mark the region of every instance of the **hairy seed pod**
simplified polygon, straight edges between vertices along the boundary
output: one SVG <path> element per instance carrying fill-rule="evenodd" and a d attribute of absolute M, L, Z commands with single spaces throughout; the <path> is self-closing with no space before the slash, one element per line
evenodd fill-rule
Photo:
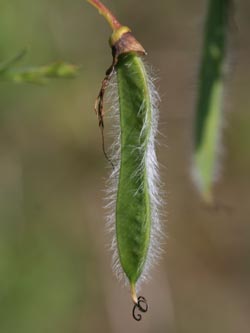
<path fill-rule="evenodd" d="M 151 219 L 151 201 L 149 193 L 147 162 L 147 155 L 151 125 L 152 112 L 151 111 L 149 88 L 147 84 L 145 68 L 141 59 L 135 53 L 121 56 L 117 66 L 117 74 L 120 111 L 121 137 L 121 155 L 119 179 L 116 207 L 116 229 L 118 250 L 122 267 L 132 286 L 134 286 L 142 273 L 148 252 L 150 239 Z"/>
<path fill-rule="evenodd" d="M 102 133 L 104 126 L 103 98 L 105 90 L 109 86 L 113 95 L 116 89 L 117 99 L 113 117 L 119 119 L 117 138 L 113 150 L 114 154 L 108 156 L 104 150 L 105 154 L 112 164 L 113 170 L 110 179 L 111 186 L 109 193 L 111 213 L 108 217 L 109 223 L 115 232 L 115 237 L 113 242 L 115 271 L 124 274 L 130 285 L 131 293 L 134 304 L 133 315 L 136 320 L 140 320 L 142 316 L 135 311 L 146 312 L 148 308 L 146 299 L 142 296 L 137 297 L 136 289 L 139 280 L 143 279 L 147 270 L 159 252 L 159 236 L 161 232 L 159 224 L 159 207 L 160 203 L 158 165 L 155 150 L 155 137 L 157 132 L 158 116 L 158 105 L 159 97 L 142 58 L 146 53 L 144 49 L 132 34 L 129 28 L 121 25 L 106 8 L 98 0 L 87 0 L 92 4 L 105 16 L 113 29 L 113 33 L 110 39 L 113 57 L 113 64 L 107 71 L 95 107 Z"/>

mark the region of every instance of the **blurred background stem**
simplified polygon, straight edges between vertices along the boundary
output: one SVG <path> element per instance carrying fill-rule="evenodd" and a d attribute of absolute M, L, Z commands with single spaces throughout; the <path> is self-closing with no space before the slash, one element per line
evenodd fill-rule
<path fill-rule="evenodd" d="M 208 9 L 204 32 L 204 38 L 201 64 L 199 77 L 198 96 L 195 125 L 195 143 L 194 162 L 195 164 L 194 177 L 198 187 L 205 201 L 212 203 L 212 186 L 218 175 L 218 153 L 220 149 L 220 142 L 223 119 L 222 108 L 223 110 L 223 98 L 225 65 L 227 53 L 227 42 L 229 30 L 229 21 L 231 12 L 232 0 L 210 0 L 208 3 Z"/>

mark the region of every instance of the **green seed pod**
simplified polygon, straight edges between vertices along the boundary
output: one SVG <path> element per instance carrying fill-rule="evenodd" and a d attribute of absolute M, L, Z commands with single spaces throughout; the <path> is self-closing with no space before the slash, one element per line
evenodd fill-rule
<path fill-rule="evenodd" d="M 133 313 L 135 319 L 140 320 L 142 315 L 134 313 L 136 309 L 142 312 L 147 312 L 147 304 L 145 298 L 137 296 L 136 290 L 139 281 L 143 280 L 148 273 L 149 268 L 159 254 L 159 242 L 161 231 L 159 220 L 159 207 L 161 203 L 159 191 L 160 185 L 158 167 L 155 150 L 155 138 L 157 133 L 159 96 L 155 88 L 151 77 L 143 61 L 142 57 L 146 52 L 132 34 L 129 28 L 120 25 L 110 12 L 98 0 L 87 0 L 92 4 L 106 17 L 114 31 L 110 39 L 110 44 L 112 48 L 113 62 L 103 81 L 101 90 L 98 96 L 95 108 L 99 118 L 99 123 L 103 132 L 104 125 L 103 120 L 103 97 L 105 90 L 109 85 L 109 93 L 114 97 L 111 104 L 113 111 L 112 120 L 119 120 L 115 123 L 116 137 L 109 156 L 113 166 L 108 188 L 109 200 L 107 205 L 110 210 L 108 217 L 108 222 L 115 235 L 112 245 L 114 252 L 114 269 L 119 276 L 124 276 L 130 286 L 132 299 L 135 305 Z"/>
<path fill-rule="evenodd" d="M 218 152 L 220 148 L 220 140 L 222 127 L 221 125 L 223 118 L 222 113 L 224 82 L 224 73 L 226 58 L 226 44 L 228 35 L 230 11 L 232 0 L 210 0 L 209 5 L 207 18 L 204 35 L 204 42 L 202 60 L 200 71 L 199 87 L 196 114 L 193 176 L 198 188 L 206 202 L 212 203 L 212 186 L 214 182 L 218 177 Z"/>

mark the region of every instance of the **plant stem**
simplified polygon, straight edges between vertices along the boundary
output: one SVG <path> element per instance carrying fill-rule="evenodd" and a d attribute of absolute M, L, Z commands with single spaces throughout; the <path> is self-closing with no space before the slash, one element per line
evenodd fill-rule
<path fill-rule="evenodd" d="M 224 85 L 223 78 L 226 55 L 226 45 L 229 26 L 229 19 L 232 0 L 210 0 L 209 3 L 204 35 L 204 41 L 202 58 L 200 72 L 197 106 L 196 111 L 195 136 L 195 150 L 194 154 L 195 170 L 194 176 L 200 191 L 206 202 L 212 202 L 212 187 L 213 183 L 216 179 L 218 152 L 222 127 L 221 125 L 222 119 L 223 91 Z"/>
<path fill-rule="evenodd" d="M 109 9 L 105 6 L 98 0 L 86 0 L 91 4 L 96 8 L 97 8 L 100 14 L 103 15 L 108 22 L 111 27 L 113 31 L 117 30 L 122 26 L 118 21 L 115 16 L 111 13 Z"/>

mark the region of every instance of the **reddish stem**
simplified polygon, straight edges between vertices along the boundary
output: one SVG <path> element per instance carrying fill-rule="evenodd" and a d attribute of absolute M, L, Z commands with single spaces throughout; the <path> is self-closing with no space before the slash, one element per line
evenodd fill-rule
<path fill-rule="evenodd" d="M 110 25 L 113 30 L 117 30 L 118 29 L 122 26 L 111 12 L 111 11 L 98 0 L 86 0 L 91 4 L 96 8 L 97 8 L 100 14 L 104 16 Z"/>

